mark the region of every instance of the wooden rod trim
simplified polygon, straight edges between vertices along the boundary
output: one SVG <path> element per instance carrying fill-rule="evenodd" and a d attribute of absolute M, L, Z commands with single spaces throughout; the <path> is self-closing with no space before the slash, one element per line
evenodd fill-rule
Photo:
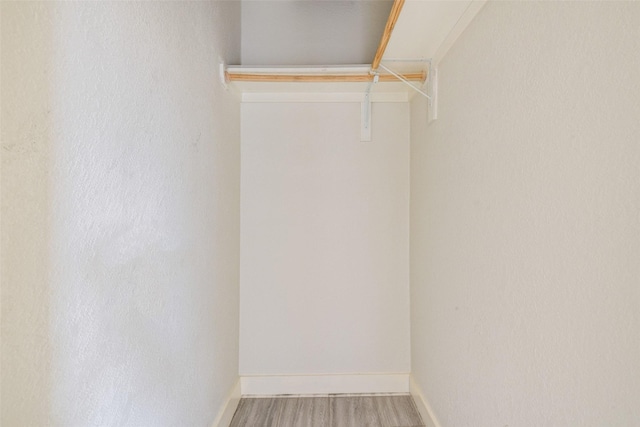
<path fill-rule="evenodd" d="M 245 73 L 230 73 L 226 72 L 227 81 L 269 82 L 368 82 L 373 81 L 374 76 L 370 74 L 352 74 L 316 75 L 294 74 L 267 74 Z M 401 74 L 406 80 L 417 81 L 424 81 L 426 77 L 426 72 L 422 72 Z M 383 74 L 379 75 L 379 82 L 388 82 L 401 81 L 394 76 L 389 74 Z"/>
<path fill-rule="evenodd" d="M 374 58 L 372 64 L 372 69 L 377 70 L 381 61 L 391 36 L 393 30 L 397 21 L 403 6 L 406 0 L 394 0 L 383 34 Z"/>

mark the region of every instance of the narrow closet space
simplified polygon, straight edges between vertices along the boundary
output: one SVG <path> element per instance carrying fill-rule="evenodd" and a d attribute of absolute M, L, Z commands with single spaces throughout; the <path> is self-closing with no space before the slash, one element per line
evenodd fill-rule
<path fill-rule="evenodd" d="M 242 4 L 242 64 L 225 64 L 225 82 L 241 99 L 240 378 L 242 399 L 232 425 L 331 426 L 348 425 L 423 426 L 417 407 L 410 396 L 409 182 L 410 178 L 409 101 L 415 96 L 428 98 L 430 107 L 424 123 L 435 118 L 436 85 L 434 60 L 461 30 L 460 17 L 469 17 L 471 2 L 395 2 L 247 2 Z"/>

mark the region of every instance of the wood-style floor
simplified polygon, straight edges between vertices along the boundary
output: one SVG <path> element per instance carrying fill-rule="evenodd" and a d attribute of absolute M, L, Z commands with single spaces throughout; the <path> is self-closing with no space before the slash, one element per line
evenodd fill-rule
<path fill-rule="evenodd" d="M 242 398 L 231 423 L 230 427 L 419 427 L 424 425 L 413 400 L 410 395 L 373 396 L 369 395 L 330 395 L 321 397 L 300 397 Z"/>

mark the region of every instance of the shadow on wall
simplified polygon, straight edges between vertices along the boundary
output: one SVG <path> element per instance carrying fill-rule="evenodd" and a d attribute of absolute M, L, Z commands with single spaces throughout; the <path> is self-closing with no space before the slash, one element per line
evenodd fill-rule
<path fill-rule="evenodd" d="M 51 286 L 51 196 L 50 163 L 53 138 L 51 70 L 53 50 L 53 19 L 46 9 L 38 5 L 1 2 L 1 15 L 0 100 L 1 142 L 1 266 L 2 278 L 1 301 L 1 325 L 2 404 L 0 424 L 7 426 L 30 425 L 44 425 L 48 424 L 51 401 L 52 351 L 50 330 Z"/>

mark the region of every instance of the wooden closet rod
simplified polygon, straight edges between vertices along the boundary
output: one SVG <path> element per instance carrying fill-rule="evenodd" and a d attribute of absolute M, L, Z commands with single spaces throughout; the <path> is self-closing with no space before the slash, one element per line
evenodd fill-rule
<path fill-rule="evenodd" d="M 276 82 L 368 82 L 373 81 L 375 75 L 367 74 L 329 74 L 325 75 L 299 74 L 267 74 L 245 73 L 232 73 L 226 72 L 227 81 Z M 401 74 L 401 76 L 407 80 L 416 81 L 424 81 L 426 77 L 426 72 L 422 72 Z M 391 74 L 381 74 L 378 81 L 385 82 L 401 81 Z"/>
<path fill-rule="evenodd" d="M 379 66 L 389 41 L 393 30 L 397 21 L 403 6 L 406 0 L 394 0 L 384 31 L 372 64 L 372 69 L 377 70 Z"/>

